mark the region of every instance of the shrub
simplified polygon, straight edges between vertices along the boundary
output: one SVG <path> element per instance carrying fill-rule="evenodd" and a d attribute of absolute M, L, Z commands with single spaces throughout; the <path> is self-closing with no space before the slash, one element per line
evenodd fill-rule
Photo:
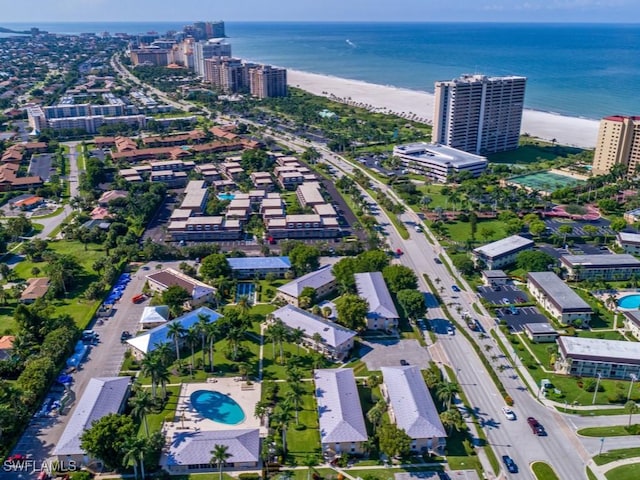
<path fill-rule="evenodd" d="M 598 392 L 603 392 L 604 388 L 602 384 L 598 384 L 599 383 L 594 379 L 587 379 L 584 383 L 584 387 L 585 391 L 590 392 L 595 392 L 596 388 L 596 384 L 598 387 Z"/>
<path fill-rule="evenodd" d="M 476 453 L 475 449 L 474 449 L 473 445 L 469 439 L 464 439 L 462 443 L 463 443 L 463 447 L 467 455 L 475 455 Z"/>
<path fill-rule="evenodd" d="M 261 478 L 259 474 L 255 473 L 242 473 L 238 475 L 239 480 L 258 480 Z"/>
<path fill-rule="evenodd" d="M 505 403 L 509 406 L 513 406 L 514 405 L 514 401 L 511 396 L 508 395 L 504 397 L 504 399 Z"/>
<path fill-rule="evenodd" d="M 635 424 L 624 428 L 631 435 L 639 435 L 640 433 L 640 424 Z"/>

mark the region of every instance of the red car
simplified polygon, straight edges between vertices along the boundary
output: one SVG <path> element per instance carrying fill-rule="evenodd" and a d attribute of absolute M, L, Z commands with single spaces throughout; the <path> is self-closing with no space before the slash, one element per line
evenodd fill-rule
<path fill-rule="evenodd" d="M 396 251 L 396 253 L 398 256 L 403 255 L 403 251 L 402 250 L 398 248 Z"/>

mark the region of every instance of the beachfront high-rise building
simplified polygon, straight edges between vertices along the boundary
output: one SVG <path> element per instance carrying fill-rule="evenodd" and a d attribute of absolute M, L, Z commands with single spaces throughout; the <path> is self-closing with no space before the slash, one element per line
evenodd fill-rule
<path fill-rule="evenodd" d="M 216 21 L 214 22 L 196 22 L 192 25 L 185 26 L 183 30 L 185 34 L 189 35 L 198 40 L 205 40 L 213 38 L 225 38 L 225 26 L 223 21 Z"/>
<path fill-rule="evenodd" d="M 211 83 L 213 86 L 218 88 L 226 93 L 235 93 L 249 90 L 248 74 L 247 67 L 243 64 L 241 59 L 229 57 L 215 57 L 204 60 L 204 80 Z"/>
<path fill-rule="evenodd" d="M 203 41 L 195 42 L 193 46 L 193 61 L 195 73 L 200 76 L 204 76 L 205 72 L 204 60 L 208 58 L 219 57 L 231 57 L 231 45 L 227 43 L 223 38 L 216 38 Z"/>
<path fill-rule="evenodd" d="M 287 95 L 287 73 L 286 69 L 273 67 L 268 65 L 262 65 L 249 69 L 249 82 L 251 95 L 261 98 L 280 97 Z"/>
<path fill-rule="evenodd" d="M 526 78 L 518 76 L 496 77 L 489 77 L 482 75 L 464 75 L 459 78 L 449 81 L 440 81 L 435 83 L 435 108 L 432 141 L 471 153 L 483 155 L 517 149 L 520 133 L 524 101 Z"/>
<path fill-rule="evenodd" d="M 624 165 L 627 175 L 635 175 L 639 173 L 638 168 L 640 164 L 640 116 L 620 116 L 616 115 L 603 118 L 600 123 L 599 131 L 594 156 L 592 172 L 597 175 L 608 174 L 615 165 Z"/>

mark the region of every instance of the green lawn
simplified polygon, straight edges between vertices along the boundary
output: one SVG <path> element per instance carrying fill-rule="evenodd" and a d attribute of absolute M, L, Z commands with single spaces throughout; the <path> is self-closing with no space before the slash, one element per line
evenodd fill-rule
<path fill-rule="evenodd" d="M 66 314 L 72 316 L 79 327 L 84 328 L 92 318 L 99 305 L 99 301 L 91 301 L 81 298 L 88 284 L 99 279 L 99 275 L 91 268 L 94 262 L 105 255 L 102 248 L 92 244 L 88 245 L 86 252 L 81 242 L 61 240 L 49 242 L 49 249 L 61 255 L 69 255 L 75 258 L 84 269 L 84 273 L 77 277 L 74 285 L 65 298 L 53 300 L 49 303 L 55 308 L 55 315 Z M 18 280 L 26 280 L 33 277 L 32 269 L 36 267 L 41 270 L 38 276 L 45 276 L 46 262 L 33 262 L 24 260 L 15 266 L 14 273 Z M 15 325 L 11 317 L 13 308 L 0 308 L 0 330 L 13 329 Z"/>
<path fill-rule="evenodd" d="M 634 463 L 636 464 L 625 465 L 617 467 L 605 473 L 605 475 L 608 480 L 637 480 L 640 476 L 640 463 Z"/>
<path fill-rule="evenodd" d="M 625 337 L 617 331 L 604 331 L 592 330 L 588 331 L 580 330 L 576 330 L 578 337 L 589 338 L 603 339 L 610 340 L 615 340 L 626 341 Z"/>
<path fill-rule="evenodd" d="M 636 448 L 617 449 L 611 450 L 607 452 L 597 455 L 593 457 L 594 462 L 598 465 L 602 465 L 616 461 L 631 458 L 640 457 L 640 447 L 634 447 Z"/>
<path fill-rule="evenodd" d="M 626 428 L 626 425 L 616 425 L 618 426 L 613 426 L 593 427 L 581 429 L 576 432 L 580 435 L 591 437 L 609 437 L 626 436 L 630 435 Z"/>
<path fill-rule="evenodd" d="M 275 296 L 277 292 L 277 288 L 287 283 L 290 280 L 282 279 L 278 279 L 270 282 L 266 280 L 261 280 L 259 283 L 261 290 L 258 296 L 258 301 L 263 303 L 267 303 L 271 301 Z"/>
<path fill-rule="evenodd" d="M 161 430 L 163 422 L 168 419 L 173 417 L 177 408 L 180 389 L 180 386 L 171 386 L 166 389 L 168 398 L 162 410 L 157 411 L 153 411 L 147 415 L 147 422 L 149 429 L 149 433 L 152 434 Z M 146 436 L 145 428 L 143 422 L 141 422 L 138 432 L 138 436 Z M 158 387 L 157 394 L 161 396 L 161 391 Z"/>
<path fill-rule="evenodd" d="M 577 148 L 551 144 L 540 139 L 521 137 L 519 149 L 512 151 L 493 154 L 488 156 L 489 162 L 494 163 L 521 164 L 529 164 L 544 161 L 554 160 L 559 157 L 566 157 L 570 154 L 577 154 L 583 150 Z"/>
<path fill-rule="evenodd" d="M 609 329 L 613 328 L 614 318 L 614 314 L 600 302 L 588 292 L 580 288 L 574 288 L 573 290 L 583 299 L 589 304 L 594 311 L 590 324 L 592 329 L 604 328 Z"/>
<path fill-rule="evenodd" d="M 551 466 L 546 463 L 542 462 L 534 462 L 531 466 L 532 471 L 538 480 L 559 480 L 559 478 Z"/>
<path fill-rule="evenodd" d="M 497 220 L 479 220 L 477 226 L 476 243 L 482 244 L 502 239 L 508 236 L 504 230 L 504 222 Z M 459 243 L 464 243 L 471 238 L 471 224 L 468 222 L 447 222 L 445 225 L 447 232 L 447 237 Z M 494 233 L 488 237 L 482 237 L 481 234 L 484 228 Z"/>

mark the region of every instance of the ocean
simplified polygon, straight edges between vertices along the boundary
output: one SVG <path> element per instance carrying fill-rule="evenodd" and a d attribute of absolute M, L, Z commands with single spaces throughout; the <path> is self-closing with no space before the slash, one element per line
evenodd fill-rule
<path fill-rule="evenodd" d="M 596 119 L 613 114 L 640 115 L 640 96 L 637 92 L 640 75 L 640 24 L 520 24 L 458 23 L 271 23 L 226 22 L 226 29 L 234 56 L 315 73 L 331 75 L 379 84 L 432 92 L 434 81 L 454 79 L 464 73 L 479 73 L 489 75 L 522 75 L 528 78 L 525 104 L 527 108 L 558 113 L 564 115 Z M 142 33 L 152 31 L 180 30 L 186 22 L 149 23 L 59 23 L 32 25 L 5 24 L 7 28 L 21 29 L 33 26 L 58 33 L 107 32 Z"/>

